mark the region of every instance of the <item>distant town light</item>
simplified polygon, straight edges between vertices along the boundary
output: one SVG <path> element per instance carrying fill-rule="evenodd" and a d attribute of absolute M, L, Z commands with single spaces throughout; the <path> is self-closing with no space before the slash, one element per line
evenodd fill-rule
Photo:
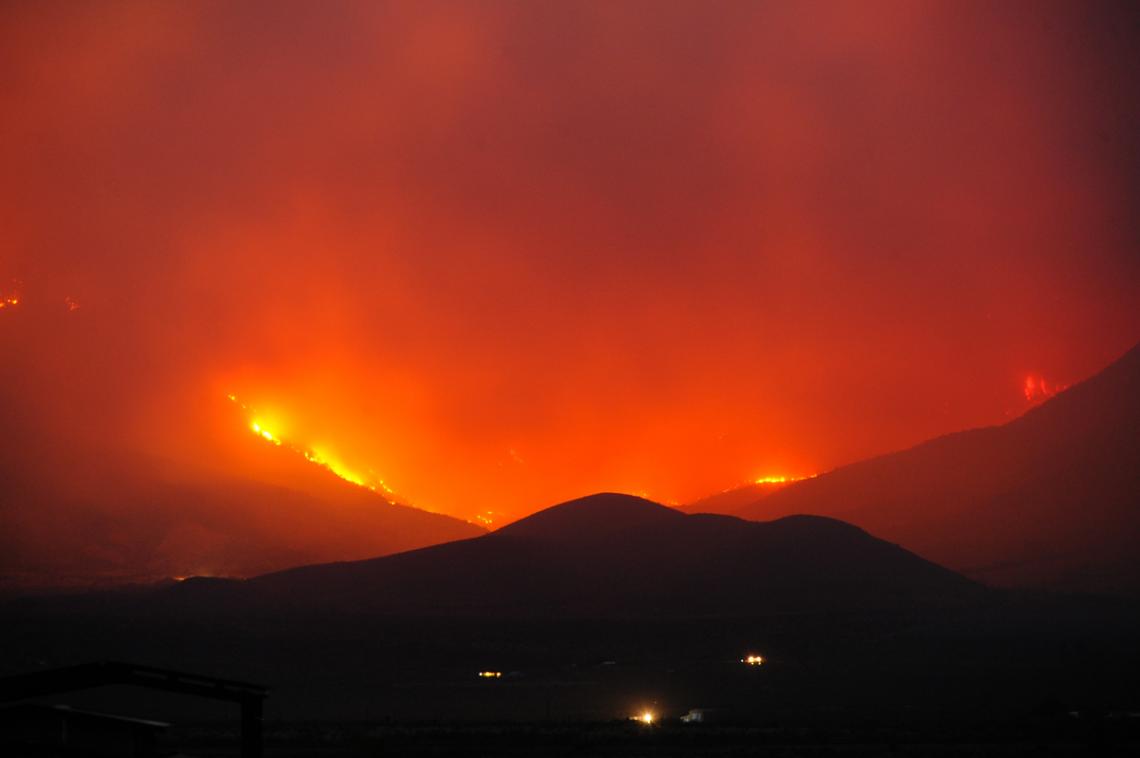
<path fill-rule="evenodd" d="M 705 709 L 692 709 L 680 717 L 681 723 L 702 723 L 705 719 Z"/>
<path fill-rule="evenodd" d="M 751 666 L 757 666 L 762 665 L 766 662 L 763 656 L 756 654 L 750 654 L 741 660 L 741 662 Z"/>
<path fill-rule="evenodd" d="M 503 672 L 497 671 L 481 671 L 477 674 L 479 678 L 490 679 L 496 679 L 501 678 Z"/>

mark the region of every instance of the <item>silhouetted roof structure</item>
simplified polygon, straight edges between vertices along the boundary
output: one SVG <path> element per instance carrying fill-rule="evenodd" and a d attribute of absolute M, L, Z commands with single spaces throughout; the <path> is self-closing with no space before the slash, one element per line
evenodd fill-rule
<path fill-rule="evenodd" d="M 163 722 L 74 709 L 68 706 L 22 703 L 0 709 L 0 750 L 7 756 L 26 757 L 39 756 L 121 756 L 133 758 L 152 758 L 157 755 L 156 734 L 170 725 Z"/>
<path fill-rule="evenodd" d="M 261 686 L 245 682 L 203 676 L 177 671 L 110 661 L 104 661 L 0 678 L 0 702 L 9 702 L 58 693 L 111 685 L 131 685 L 237 703 L 241 706 L 242 758 L 260 758 L 262 750 L 261 739 L 262 706 L 268 690 Z"/>

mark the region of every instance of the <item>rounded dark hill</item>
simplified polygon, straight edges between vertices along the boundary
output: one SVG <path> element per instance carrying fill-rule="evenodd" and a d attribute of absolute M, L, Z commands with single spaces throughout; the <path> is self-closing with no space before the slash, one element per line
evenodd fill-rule
<path fill-rule="evenodd" d="M 640 497 L 617 493 L 598 493 L 553 506 L 500 528 L 495 535 L 558 540 L 592 539 L 601 535 L 678 525 L 684 519 L 684 514 L 668 507 Z"/>
<path fill-rule="evenodd" d="M 690 516 L 641 498 L 607 493 L 560 504 L 485 536 L 370 560 L 303 567 L 251 579 L 243 586 L 245 605 L 306 610 L 414 615 L 531 616 L 743 616 L 792 611 L 893 607 L 959 601 L 985 592 L 978 585 L 847 524 L 827 518 L 796 516 L 762 524 L 714 514 Z"/>

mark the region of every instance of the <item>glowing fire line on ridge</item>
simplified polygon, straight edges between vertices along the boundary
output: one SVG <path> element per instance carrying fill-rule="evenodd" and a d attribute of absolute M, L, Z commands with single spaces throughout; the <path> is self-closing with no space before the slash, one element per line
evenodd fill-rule
<path fill-rule="evenodd" d="M 1068 388 L 1067 384 L 1055 384 L 1050 385 L 1044 377 L 1040 375 L 1030 374 L 1026 376 L 1023 386 L 1023 394 L 1028 402 L 1034 402 L 1048 399 Z"/>
<path fill-rule="evenodd" d="M 759 477 L 754 480 L 754 484 L 784 484 L 791 483 L 808 479 L 815 478 L 818 474 L 812 474 L 805 476 L 783 476 L 785 475 Z"/>
<path fill-rule="evenodd" d="M 397 504 L 393 498 L 396 494 L 382 479 L 376 478 L 369 480 L 350 470 L 316 450 L 301 448 L 280 438 L 256 418 L 256 410 L 238 400 L 234 394 L 228 394 L 226 398 L 254 416 L 249 422 L 249 428 L 254 434 L 267 442 L 280 447 L 285 447 L 301 456 L 306 460 L 327 470 L 342 480 L 385 496 L 386 501 L 393 506 Z"/>

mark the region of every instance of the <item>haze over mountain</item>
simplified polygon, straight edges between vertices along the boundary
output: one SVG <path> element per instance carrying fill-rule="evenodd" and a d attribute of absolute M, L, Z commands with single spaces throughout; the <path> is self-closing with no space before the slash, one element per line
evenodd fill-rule
<path fill-rule="evenodd" d="M 376 556 L 480 534 L 483 530 L 467 522 L 395 504 L 399 496 L 356 486 L 304 457 L 304 449 L 270 442 L 251 430 L 251 410 L 227 399 L 225 386 L 194 381 L 166 390 L 157 404 L 149 397 L 165 368 L 113 340 L 114 328 L 103 314 L 33 302 L 8 311 L 0 321 L 0 342 L 6 349 L 0 376 L 0 586 L 82 585 L 144 581 L 183 575 L 248 576 L 311 562 Z M 32 391 L 43 395 L 37 403 L 28 400 Z"/>
<path fill-rule="evenodd" d="M 690 514 L 709 513 L 728 515 L 739 515 L 741 511 L 762 499 L 782 489 L 798 480 L 778 481 L 761 480 L 726 489 L 722 491 L 679 506 L 680 510 Z"/>
<path fill-rule="evenodd" d="M 791 610 L 889 607 L 976 597 L 983 590 L 966 579 L 842 522 L 803 515 L 761 524 L 717 515 L 688 515 L 641 498 L 617 494 L 598 494 L 554 506 L 485 536 L 372 560 L 302 567 L 260 577 L 220 589 L 219 598 L 237 590 L 243 607 L 264 603 L 294 609 L 370 611 L 391 614 L 502 616 L 560 614 L 590 616 L 661 615 L 669 616 L 728 615 L 744 616 Z M 179 586 L 171 595 L 188 592 L 191 586 Z"/>
<path fill-rule="evenodd" d="M 741 513 L 755 519 L 769 519 L 795 513 L 813 513 L 847 520 L 936 562 L 984 582 L 1007 586 L 1034 586 L 1076 590 L 1140 592 L 1140 400 L 1140 344 L 1104 370 L 1005 425 L 949 434 L 907 450 L 847 466 L 793 485 L 753 504 Z"/>
<path fill-rule="evenodd" d="M 289 449 L 273 445 L 249 433 L 240 422 L 235 424 L 227 447 L 203 447 L 201 464 L 196 466 L 113 447 L 100 449 L 78 442 L 47 439 L 34 435 L 10 435 L 3 440 L 0 461 L 0 515 L 5 527 L 0 536 L 0 586 L 47 586 L 144 582 L 178 575 L 248 576 L 307 563 L 387 554 L 481 534 L 482 528 L 457 519 L 416 509 L 340 478 Z M 229 462 L 239 459 L 247 475 L 239 476 L 210 465 L 211 457 L 224 452 Z"/>

